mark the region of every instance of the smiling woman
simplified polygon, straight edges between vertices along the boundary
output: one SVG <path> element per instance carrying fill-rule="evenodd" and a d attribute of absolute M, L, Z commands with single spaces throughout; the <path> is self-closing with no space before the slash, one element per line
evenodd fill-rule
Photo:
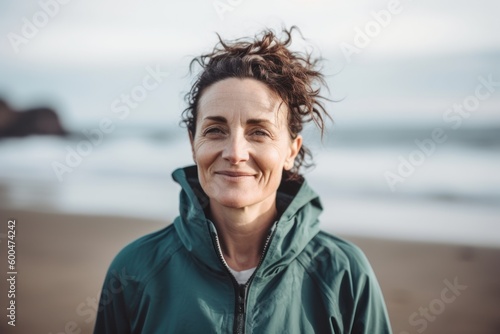
<path fill-rule="evenodd" d="M 301 136 L 291 139 L 286 124 L 286 111 L 276 96 L 265 84 L 254 79 L 229 78 L 216 83 L 207 89 L 200 101 L 200 118 L 198 127 L 192 137 L 193 157 L 197 165 L 200 183 L 210 200 L 210 208 L 213 215 L 218 216 L 215 221 L 224 220 L 220 216 L 226 207 L 236 209 L 246 208 L 247 214 L 255 218 L 260 217 L 264 220 L 269 220 L 276 215 L 274 203 L 277 189 L 280 183 L 283 170 L 290 170 L 301 145 Z"/>
<path fill-rule="evenodd" d="M 214 84 L 205 91 L 199 102 L 199 124 L 191 138 L 194 160 L 198 167 L 198 175 L 201 186 L 210 200 L 210 212 L 213 219 L 221 229 L 223 248 L 227 250 L 225 259 L 230 268 L 244 270 L 255 267 L 260 258 L 260 249 L 252 246 L 262 239 L 256 232 L 265 233 L 278 214 L 275 203 L 277 190 L 281 181 L 283 170 L 290 170 L 301 146 L 301 136 L 291 139 L 287 126 L 286 117 L 287 112 L 281 100 L 263 83 L 254 79 L 227 78 Z M 237 229 L 242 235 L 236 243 L 240 245 L 247 244 L 250 251 L 240 252 L 231 246 L 231 237 L 223 232 Z M 255 236 L 255 240 L 250 239 L 251 234 Z"/>
<path fill-rule="evenodd" d="M 195 165 L 175 170 L 173 177 L 181 186 L 180 213 L 171 226 L 135 241 L 119 253 L 111 265 L 102 291 L 117 291 L 102 296 L 94 333 L 390 333 L 390 326 L 381 292 L 372 270 L 364 255 L 356 246 L 320 230 L 318 217 L 323 209 L 319 198 L 299 173 L 309 153 L 302 143 L 301 131 L 305 122 L 314 121 L 323 132 L 325 117 L 329 117 L 319 100 L 319 88 L 314 85 L 323 83 L 322 77 L 310 55 L 289 51 L 292 30 L 283 32 L 287 37 L 283 42 L 271 31 L 265 31 L 253 40 L 221 41 L 211 53 L 195 59 L 203 68 L 187 97 L 188 107 L 184 113 Z M 126 272 L 129 278 L 125 283 L 112 278 L 115 271 Z"/>

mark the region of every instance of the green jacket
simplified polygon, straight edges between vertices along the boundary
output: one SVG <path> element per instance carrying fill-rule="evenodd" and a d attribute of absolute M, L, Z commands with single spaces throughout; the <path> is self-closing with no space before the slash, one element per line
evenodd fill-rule
<path fill-rule="evenodd" d="M 136 240 L 122 250 L 112 262 L 104 283 L 94 333 L 348 333 L 382 334 L 391 332 L 385 304 L 375 276 L 364 254 L 354 245 L 319 230 L 318 217 L 322 210 L 319 198 L 305 181 L 283 181 L 278 191 L 277 206 L 281 216 L 270 230 L 261 261 L 247 285 L 239 285 L 223 263 L 214 225 L 205 216 L 204 209 L 208 201 L 198 182 L 196 167 L 192 166 L 174 171 L 173 178 L 183 187 L 180 196 L 180 214 L 172 225 Z"/>

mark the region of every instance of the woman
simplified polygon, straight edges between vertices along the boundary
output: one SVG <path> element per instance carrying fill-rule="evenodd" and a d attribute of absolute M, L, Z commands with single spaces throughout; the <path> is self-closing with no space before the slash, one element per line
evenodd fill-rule
<path fill-rule="evenodd" d="M 172 178 L 182 186 L 180 197 L 180 214 L 169 227 L 139 239 L 123 249 L 111 264 L 102 292 L 95 333 L 390 333 L 390 327 L 384 302 L 376 279 L 365 257 L 358 248 L 347 242 L 319 230 L 318 217 L 322 210 L 319 198 L 300 175 L 299 170 L 309 153 L 302 143 L 301 131 L 305 122 L 313 120 L 323 132 L 323 121 L 328 115 L 319 101 L 319 89 L 312 87 L 324 81 L 309 56 L 289 51 L 292 28 L 283 42 L 271 31 L 265 31 L 253 40 L 221 41 L 211 53 L 194 59 L 203 69 L 187 96 L 188 106 L 184 113 L 184 121 L 187 126 L 195 165 L 176 170 Z"/>

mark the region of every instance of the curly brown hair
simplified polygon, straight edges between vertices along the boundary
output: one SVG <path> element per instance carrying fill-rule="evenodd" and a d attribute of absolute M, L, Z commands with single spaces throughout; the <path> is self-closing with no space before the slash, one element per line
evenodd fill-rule
<path fill-rule="evenodd" d="M 272 30 L 266 29 L 252 39 L 239 39 L 232 41 L 225 41 L 217 34 L 219 41 L 211 52 L 194 58 L 190 63 L 190 72 L 193 73 L 193 66 L 199 64 L 201 70 L 190 90 L 185 96 L 188 107 L 182 112 L 182 120 L 191 134 L 195 135 L 198 104 L 201 96 L 208 87 L 217 82 L 229 78 L 251 78 L 256 79 L 264 83 L 279 96 L 288 107 L 288 127 L 292 140 L 302 131 L 304 123 L 312 121 L 318 126 L 322 137 L 325 129 L 325 116 L 332 119 L 319 99 L 329 100 L 319 94 L 322 86 L 327 88 L 323 74 L 317 69 L 320 58 L 313 59 L 310 53 L 304 52 L 293 52 L 288 49 L 292 41 L 292 30 L 300 30 L 294 25 L 288 30 L 283 28 L 284 40 L 280 40 Z M 295 160 L 289 177 L 298 179 L 300 167 L 309 167 L 313 164 L 305 160 L 312 159 L 312 153 L 303 144 Z"/>

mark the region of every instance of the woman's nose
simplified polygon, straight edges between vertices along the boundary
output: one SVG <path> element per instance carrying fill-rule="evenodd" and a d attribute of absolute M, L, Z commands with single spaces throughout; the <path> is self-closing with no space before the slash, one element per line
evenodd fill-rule
<path fill-rule="evenodd" d="M 222 154 L 222 158 L 228 161 L 232 164 L 237 164 L 241 162 L 247 161 L 249 159 L 248 144 L 246 140 L 242 134 L 232 134 L 227 140 Z"/>

